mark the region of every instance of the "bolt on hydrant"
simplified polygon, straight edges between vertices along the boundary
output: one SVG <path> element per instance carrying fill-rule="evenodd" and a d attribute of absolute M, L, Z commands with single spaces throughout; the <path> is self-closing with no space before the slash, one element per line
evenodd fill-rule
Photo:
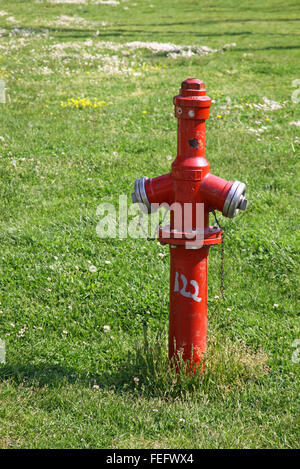
<path fill-rule="evenodd" d="M 175 116 L 178 120 L 177 156 L 172 165 L 172 171 L 167 174 L 152 178 L 143 177 L 136 180 L 132 201 L 139 204 L 151 214 L 161 206 L 168 206 L 170 210 L 170 224 L 159 228 L 158 233 L 158 240 L 162 243 L 170 245 L 170 298 L 169 321 L 169 359 L 175 358 L 181 352 L 183 360 L 190 362 L 194 370 L 198 366 L 206 346 L 207 322 L 207 297 L 208 253 L 211 246 L 222 243 L 222 229 L 218 226 L 209 226 L 209 213 L 218 209 L 225 217 L 234 218 L 240 209 L 245 211 L 248 203 L 245 197 L 245 183 L 228 181 L 210 173 L 210 166 L 205 157 L 205 122 L 209 115 L 211 100 L 206 94 L 205 84 L 198 79 L 189 78 L 182 83 L 179 95 L 174 97 Z"/>

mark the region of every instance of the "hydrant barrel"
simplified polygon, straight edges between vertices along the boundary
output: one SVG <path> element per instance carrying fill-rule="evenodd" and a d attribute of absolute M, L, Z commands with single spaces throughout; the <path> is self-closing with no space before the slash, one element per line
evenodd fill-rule
<path fill-rule="evenodd" d="M 178 247 L 171 246 L 170 251 L 170 298 L 169 321 L 169 358 L 182 355 L 183 361 L 190 361 L 194 369 L 198 366 L 202 355 L 206 347 L 207 323 L 207 287 L 208 257 L 209 247 L 205 247 L 195 250 L 177 246 Z"/>

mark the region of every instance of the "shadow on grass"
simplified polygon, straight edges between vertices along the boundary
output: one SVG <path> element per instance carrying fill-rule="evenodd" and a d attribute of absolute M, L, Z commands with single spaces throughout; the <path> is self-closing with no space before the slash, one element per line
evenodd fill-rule
<path fill-rule="evenodd" d="M 204 17 L 202 20 L 188 21 L 157 23 L 147 23 L 147 26 L 170 26 L 174 27 L 181 26 L 186 26 L 184 25 L 190 26 L 201 25 L 201 23 L 205 24 L 219 24 L 232 23 L 239 24 L 255 22 L 255 23 L 264 22 L 268 23 L 279 22 L 299 22 L 300 18 L 297 17 L 293 18 L 265 18 L 267 17 L 260 18 L 256 17 L 252 18 L 241 18 L 235 19 L 233 18 L 211 19 Z M 131 26 L 144 26 L 146 25 L 135 23 L 134 25 L 132 22 Z"/>
<path fill-rule="evenodd" d="M 77 39 L 85 39 L 93 37 L 97 38 L 99 40 L 106 38 L 124 38 L 129 39 L 132 35 L 135 39 L 136 34 L 142 34 L 145 40 L 148 36 L 152 38 L 153 34 L 152 30 L 145 30 L 144 25 L 141 25 L 141 29 L 129 29 L 133 25 L 129 25 L 128 28 L 124 28 L 99 30 L 95 29 L 86 29 L 50 27 L 18 27 L 6 26 L 5 29 L 6 32 L 2 32 L 1 37 L 9 37 L 14 38 L 38 35 L 36 36 L 46 37 L 50 34 L 55 34 L 56 39 Z M 211 33 L 206 31 L 204 32 L 193 32 L 194 35 L 198 37 L 231 37 L 259 35 L 265 35 L 265 33 L 262 33 L 250 31 L 243 31 L 213 32 Z M 284 49 L 291 49 L 300 48 L 297 46 L 268 46 L 270 47 L 255 49 L 250 50 Z M 159 34 L 163 36 L 170 36 L 174 37 L 175 30 L 165 30 L 155 30 L 155 34 Z M 283 33 L 271 33 L 271 32 L 266 35 L 274 35 L 288 36 L 291 34 Z M 161 25 L 157 24 L 154 26 L 176 26 L 177 23 Z M 183 25 L 194 24 L 194 23 L 178 23 L 178 25 Z M 255 20 L 241 20 L 240 23 Z M 194 22 L 200 27 L 201 25 L 201 21 L 199 22 Z M 295 19 L 294 21 L 299 21 L 299 19 Z M 247 49 L 239 49 L 243 51 Z M 182 29 L 181 33 L 185 31 Z"/>
<path fill-rule="evenodd" d="M 53 33 L 58 38 L 90 38 L 94 36 L 100 39 L 104 37 L 111 37 L 113 36 L 120 37 L 124 36 L 129 37 L 138 34 L 148 35 L 153 36 L 153 30 L 146 31 L 143 24 L 140 29 L 130 29 L 130 24 L 129 27 L 114 29 L 97 30 L 97 28 L 93 29 L 87 29 L 51 27 L 21 27 L 15 28 L 11 26 L 6 26 L 5 28 L 6 32 L 2 32 L 2 37 L 9 37 L 16 38 L 26 36 L 33 36 L 37 35 L 43 37 Z M 203 33 L 196 33 L 197 36 L 209 37 L 222 36 L 241 36 L 253 34 L 252 32 L 248 31 L 228 31 L 230 32 L 214 33 L 207 32 Z M 170 35 L 174 36 L 174 31 L 160 30 L 156 30 L 154 34 Z"/>
<path fill-rule="evenodd" d="M 78 374 L 78 370 L 50 363 L 38 365 L 34 364 L 24 364 L 20 363 L 18 364 L 8 364 L 0 365 L 0 382 L 6 380 L 10 380 L 18 385 L 22 384 L 28 386 L 39 385 L 37 386 L 59 387 L 64 384 L 68 383 L 73 384 L 79 381 L 83 386 L 90 386 L 92 381 L 100 378 L 97 376 L 90 376 L 86 374 Z"/>
<path fill-rule="evenodd" d="M 165 333 L 150 336 L 145 330 L 144 340 L 139 342 L 128 354 L 119 366 L 114 368 L 108 363 L 107 367 L 108 371 L 97 373 L 78 373 L 78 370 L 54 364 L 28 365 L 17 364 L 12 366 L 8 364 L 0 366 L 0 381 L 8 380 L 17 385 L 59 388 L 70 385 L 79 385 L 91 389 L 96 386 L 104 390 L 113 390 L 120 393 L 128 392 L 149 397 L 158 397 L 168 399 L 175 399 L 184 396 L 212 392 L 222 394 L 231 392 L 238 387 L 243 387 L 250 382 L 255 382 L 268 372 L 267 361 L 269 357 L 262 351 L 254 351 L 248 348 L 241 342 L 235 343 L 221 337 L 215 337 L 209 342 L 207 352 L 203 359 L 203 363 L 196 373 L 191 373 L 179 355 L 176 365 L 179 372 L 175 371 L 176 366 L 171 367 L 167 354 L 167 337 Z"/>

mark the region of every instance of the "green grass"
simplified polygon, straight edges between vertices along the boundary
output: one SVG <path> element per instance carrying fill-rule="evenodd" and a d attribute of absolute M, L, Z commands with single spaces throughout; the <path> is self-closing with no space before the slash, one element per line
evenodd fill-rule
<path fill-rule="evenodd" d="M 7 103 L 0 105 L 0 247 L 0 338 L 6 342 L 6 364 L 0 364 L 0 448 L 297 448 L 299 441 L 299 364 L 292 361 L 294 339 L 299 338 L 297 209 L 299 145 L 298 127 L 289 124 L 299 119 L 299 104 L 292 102 L 293 80 L 299 78 L 299 10 L 295 2 L 253 0 L 242 6 L 235 1 L 149 0 L 122 1 L 118 6 L 85 4 L 52 4 L 48 2 L 2 0 L 0 18 L 0 79 L 5 80 Z M 97 235 L 97 206 L 104 200 L 117 204 L 119 194 L 131 194 L 134 180 L 142 175 L 155 176 L 170 170 L 168 155 L 176 155 L 176 121 L 173 115 L 172 97 L 178 92 L 181 81 L 190 76 L 205 80 L 208 95 L 214 100 L 207 126 L 206 155 L 216 176 L 246 182 L 250 207 L 233 220 L 219 218 L 225 232 L 225 265 L 226 301 L 217 298 L 220 281 L 220 249 L 210 250 L 208 317 L 209 344 L 206 371 L 202 376 L 179 375 L 176 379 L 168 368 L 166 339 L 169 275 L 168 248 L 142 240 L 101 240 Z M 173 58 L 163 51 L 154 54 L 148 49 L 134 49 L 125 44 L 135 41 L 167 43 L 197 47 L 208 46 L 218 52 Z M 60 105 L 73 98 L 97 99 L 112 103 L 101 107 L 81 109 Z M 280 104 L 280 109 L 272 110 L 259 106 L 265 97 Z M 91 264 L 97 267 L 95 274 L 88 271 Z"/>

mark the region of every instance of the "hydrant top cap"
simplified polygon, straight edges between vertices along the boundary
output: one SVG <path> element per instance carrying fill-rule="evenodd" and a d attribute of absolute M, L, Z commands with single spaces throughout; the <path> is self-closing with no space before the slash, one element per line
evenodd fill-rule
<path fill-rule="evenodd" d="M 189 78 L 182 82 L 181 87 L 182 90 L 192 89 L 195 90 L 205 90 L 205 83 L 202 81 L 198 79 L 194 78 Z"/>
<path fill-rule="evenodd" d="M 206 107 L 208 102 L 209 101 L 206 101 L 205 105 L 204 102 L 200 103 L 201 99 L 199 102 L 198 98 L 201 98 L 206 97 L 205 83 L 202 81 L 196 78 L 188 78 L 182 82 L 178 97 L 176 99 L 178 100 L 180 97 L 187 98 L 190 100 L 196 99 L 199 103 L 195 103 L 191 106 L 202 107 Z M 207 96 L 207 100 L 210 100 L 208 97 Z M 209 108 L 210 104 L 210 102 L 208 106 Z"/>

